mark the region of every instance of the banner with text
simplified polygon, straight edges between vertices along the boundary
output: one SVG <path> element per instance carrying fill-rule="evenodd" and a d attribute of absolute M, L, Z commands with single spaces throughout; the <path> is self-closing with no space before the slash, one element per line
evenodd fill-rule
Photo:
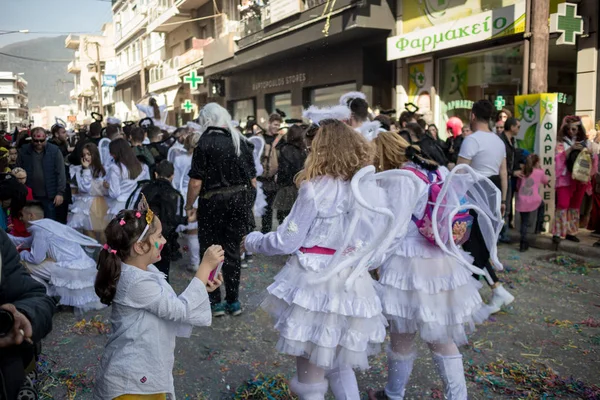
<path fill-rule="evenodd" d="M 394 60 L 464 45 L 524 32 L 525 28 L 525 2 L 520 2 L 510 6 L 492 10 L 424 29 L 419 29 L 403 35 L 387 38 L 387 60 Z"/>
<path fill-rule="evenodd" d="M 515 96 L 515 117 L 520 120 L 520 130 L 517 137 L 518 147 L 539 155 L 543 171 L 549 178 L 549 184 L 542 188 L 541 195 L 545 205 L 544 222 L 549 223 L 554 216 L 555 202 L 555 158 L 556 136 L 558 128 L 558 93 L 544 93 L 538 94 Z"/>

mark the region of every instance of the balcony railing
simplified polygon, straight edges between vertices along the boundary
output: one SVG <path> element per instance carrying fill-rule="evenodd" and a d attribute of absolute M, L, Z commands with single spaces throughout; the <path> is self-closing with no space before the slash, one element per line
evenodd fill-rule
<path fill-rule="evenodd" d="M 74 60 L 70 62 L 67 67 L 67 71 L 70 73 L 76 73 L 74 74 L 81 72 L 81 66 L 79 61 L 78 60 Z"/>
<path fill-rule="evenodd" d="M 115 32 L 115 47 L 120 47 L 128 39 L 134 34 L 144 28 L 147 22 L 147 10 L 145 7 L 139 9 L 138 12 L 134 17 L 121 27 L 121 29 Z"/>
<path fill-rule="evenodd" d="M 175 57 L 165 61 L 161 64 L 157 66 L 150 69 L 149 74 L 149 83 L 155 83 L 167 78 L 174 76 L 178 79 L 178 69 L 180 68 L 179 57 Z"/>
<path fill-rule="evenodd" d="M 79 48 L 80 42 L 80 37 L 77 35 L 69 34 L 65 40 L 65 47 L 69 49 L 76 50 L 80 49 Z"/>

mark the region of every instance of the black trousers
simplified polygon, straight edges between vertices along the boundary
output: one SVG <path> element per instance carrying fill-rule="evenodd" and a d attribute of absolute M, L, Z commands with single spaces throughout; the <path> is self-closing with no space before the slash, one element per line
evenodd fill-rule
<path fill-rule="evenodd" d="M 229 194 L 217 194 L 208 199 L 200 198 L 198 206 L 198 221 L 201 257 L 210 245 L 221 245 L 225 252 L 225 258 L 222 270 L 226 294 L 225 299 L 229 304 L 238 301 L 241 267 L 240 245 L 243 236 L 247 234 L 248 224 L 248 201 L 249 193 L 245 189 Z M 221 302 L 221 293 L 219 289 L 209 294 L 211 304 L 217 304 Z"/>
<path fill-rule="evenodd" d="M 31 362 L 35 355 L 33 347 L 27 344 L 19 346 L 0 349 L 0 400 L 16 400 L 21 387 L 22 387 L 26 376 L 25 369 Z"/>
<path fill-rule="evenodd" d="M 272 229 L 273 209 L 273 205 L 277 192 L 277 187 L 273 190 L 269 190 L 265 189 L 265 185 L 264 184 L 263 189 L 266 199 L 267 204 L 265 208 L 264 213 L 262 217 L 262 223 L 261 232 L 264 234 L 269 233 Z"/>

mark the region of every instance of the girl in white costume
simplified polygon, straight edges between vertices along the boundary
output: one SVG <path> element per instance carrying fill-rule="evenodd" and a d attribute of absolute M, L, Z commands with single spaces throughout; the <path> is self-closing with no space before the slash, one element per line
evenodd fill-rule
<path fill-rule="evenodd" d="M 167 117 L 167 105 L 158 106 L 156 99 L 154 97 L 150 97 L 148 105 L 142 104 L 136 104 L 137 109 L 143 113 L 149 118 L 151 118 L 154 125 L 159 127 L 162 129 L 167 127 L 166 123 Z"/>
<path fill-rule="evenodd" d="M 299 192 L 298 197 L 289 215 L 276 231 L 266 234 L 251 232 L 242 243 L 247 251 L 269 255 L 293 254 L 268 290 L 268 296 L 261 306 L 276 319 L 275 329 L 279 331 L 278 351 L 297 357 L 297 374 L 290 383 L 290 388 L 303 400 L 322 400 L 329 386 L 337 399 L 360 400 L 357 382 L 352 368 L 368 369 L 368 355 L 378 353 L 385 338 L 385 321 L 373 281 L 366 270 L 360 271 L 357 267 L 340 269 L 349 259 L 353 263 L 354 254 L 361 254 L 361 249 L 370 247 L 374 230 L 381 231 L 381 227 L 374 229 L 367 215 L 358 210 L 352 192 L 350 180 L 357 171 L 372 161 L 372 146 L 356 132 L 339 120 L 322 118 L 304 169 L 298 176 Z M 358 214 L 360 227 L 355 229 L 356 236 L 347 232 Z M 313 114 L 319 111 L 312 106 L 307 112 L 315 123 L 319 124 Z M 340 112 L 347 116 L 349 112 L 346 107 Z M 336 115 L 336 109 L 328 114 Z"/>
<path fill-rule="evenodd" d="M 190 179 L 188 175 L 191 168 L 192 159 L 194 150 L 200 138 L 200 133 L 194 132 L 186 137 L 184 144 L 185 154 L 178 155 L 174 161 L 174 167 L 175 171 L 174 175 L 173 184 L 174 188 L 182 194 L 184 200 L 187 198 L 188 187 Z M 177 231 L 185 231 L 185 236 L 190 256 L 190 263 L 189 270 L 196 271 L 200 262 L 200 247 L 198 235 L 198 223 L 194 222 L 184 226 L 180 226 Z M 197 209 L 197 199 L 193 206 Z"/>
<path fill-rule="evenodd" d="M 380 270 L 380 296 L 384 314 L 390 325 L 391 343 L 388 349 L 388 382 L 384 390 L 368 394 L 371 400 L 384 399 L 403 400 L 405 391 L 417 353 L 414 343 L 417 331 L 430 348 L 435 365 L 443 381 L 446 399 L 467 400 L 467 393 L 462 358 L 457 346 L 467 344 L 467 331 L 473 329 L 475 324 L 486 320 L 489 313 L 478 292 L 481 284 L 472 277 L 472 272 L 463 266 L 459 260 L 431 242 L 419 232 L 416 223 L 411 223 L 406 238 L 394 241 Z M 375 166 L 381 171 L 404 168 L 422 177 L 435 176 L 446 179 L 448 170 L 425 158 L 418 147 L 413 147 L 396 133 L 382 132 L 374 141 L 376 148 Z M 429 185 L 422 181 L 420 200 L 413 212 L 414 218 L 422 218 L 429 200 Z"/>
<path fill-rule="evenodd" d="M 136 157 L 132 149 L 125 139 L 121 138 L 110 142 L 110 153 L 114 160 L 114 163 L 109 168 L 107 172 L 107 180 L 106 185 L 108 189 L 108 197 L 107 199 L 109 207 L 107 214 L 106 220 L 110 221 L 120 210 L 124 209 L 128 198 L 136 190 L 138 181 L 150 179 L 149 171 L 147 165 L 141 163 Z"/>
<path fill-rule="evenodd" d="M 88 143 L 83 147 L 82 154 L 81 166 L 76 166 L 74 177 L 78 188 L 78 194 L 71 207 L 71 214 L 69 215 L 68 226 L 73 228 L 82 230 L 85 234 L 98 240 L 103 241 L 103 232 L 106 226 L 105 216 L 108 209 L 105 197 L 108 193 L 105 183 L 106 173 L 100 159 L 100 155 L 98 149 L 94 143 Z"/>

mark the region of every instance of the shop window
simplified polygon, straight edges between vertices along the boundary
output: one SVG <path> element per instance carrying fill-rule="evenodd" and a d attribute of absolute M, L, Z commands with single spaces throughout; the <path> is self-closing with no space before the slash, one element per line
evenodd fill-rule
<path fill-rule="evenodd" d="M 314 105 L 319 107 L 328 106 L 334 105 L 339 103 L 339 99 L 343 94 L 348 92 L 357 90 L 357 86 L 356 83 L 348 83 L 334 86 L 330 86 L 312 89 L 310 91 L 310 105 Z"/>
<path fill-rule="evenodd" d="M 465 124 L 469 121 L 472 104 L 477 100 L 486 99 L 494 103 L 501 96 L 502 107 L 514 114 L 514 97 L 522 92 L 521 88 L 523 71 L 523 62 L 522 45 L 509 46 L 447 58 L 439 60 L 439 86 L 440 106 L 437 112 L 437 126 L 444 126 L 449 118 L 454 116 L 459 117 Z M 442 138 L 446 132 L 440 132 Z"/>
<path fill-rule="evenodd" d="M 267 101 L 268 109 L 269 113 L 278 112 L 275 110 L 281 110 L 286 114 L 286 118 L 291 118 L 292 94 L 289 92 L 285 93 L 270 95 L 268 96 Z"/>
<path fill-rule="evenodd" d="M 239 121 L 241 127 L 244 128 L 249 115 L 250 116 L 255 117 L 255 99 L 247 99 L 243 100 L 234 101 L 230 102 L 230 108 L 233 120 Z"/>

